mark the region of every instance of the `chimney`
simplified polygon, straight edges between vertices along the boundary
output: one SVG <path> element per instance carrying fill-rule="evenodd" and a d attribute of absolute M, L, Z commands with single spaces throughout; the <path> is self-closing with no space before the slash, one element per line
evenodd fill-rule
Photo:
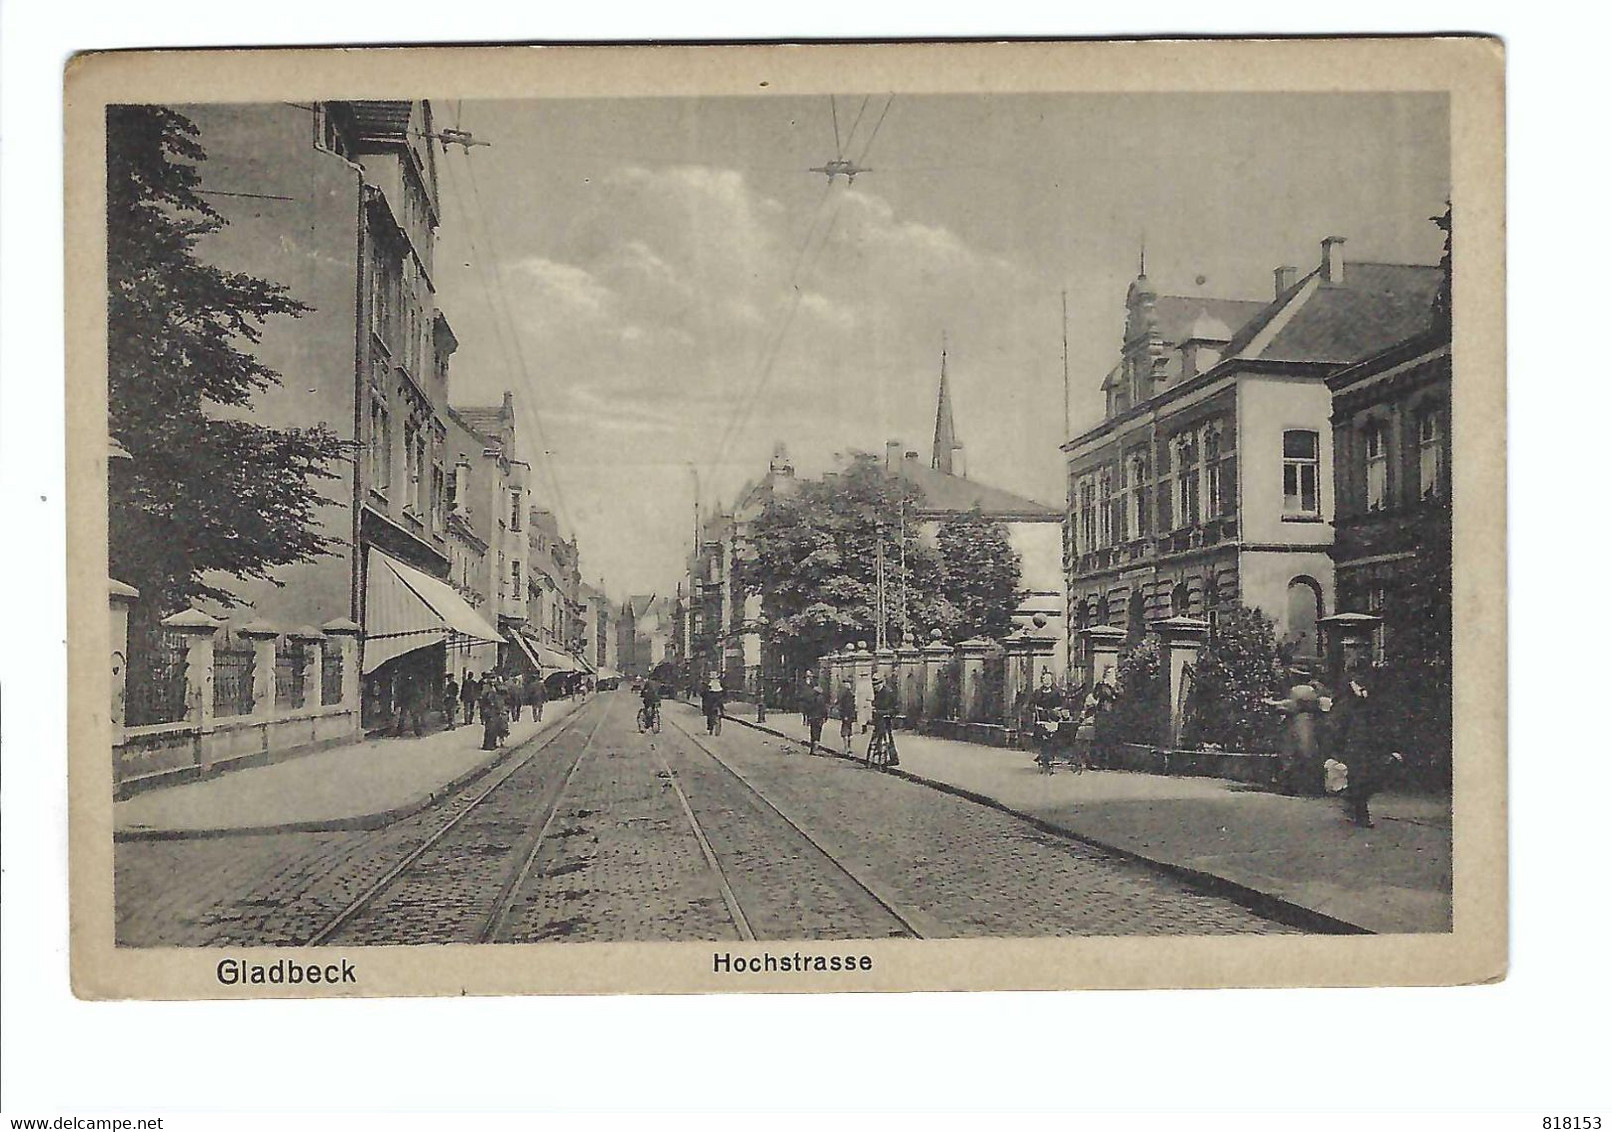
<path fill-rule="evenodd" d="M 916 450 L 907 450 L 904 454 L 904 461 L 915 461 L 919 459 L 919 452 Z"/>
<path fill-rule="evenodd" d="M 1340 285 L 1344 284 L 1344 273 L 1345 265 L 1342 246 L 1345 242 L 1345 237 L 1329 236 L 1322 241 L 1322 281 L 1327 284 Z"/>
<path fill-rule="evenodd" d="M 1274 269 L 1274 297 L 1279 298 L 1294 285 L 1297 275 L 1297 267 L 1285 265 Z"/>
<path fill-rule="evenodd" d="M 902 441 L 895 439 L 889 439 L 886 443 L 885 467 L 887 471 L 895 472 L 899 470 L 902 458 L 903 446 Z"/>

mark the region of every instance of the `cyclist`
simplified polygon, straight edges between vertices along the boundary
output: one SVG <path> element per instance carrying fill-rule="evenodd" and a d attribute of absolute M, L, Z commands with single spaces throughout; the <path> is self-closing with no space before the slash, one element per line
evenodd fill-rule
<path fill-rule="evenodd" d="M 883 753 L 881 765 L 891 767 L 899 765 L 893 733 L 894 716 L 899 713 L 899 699 L 894 683 L 876 675 L 873 679 L 873 722 L 874 734 L 870 742 L 870 751 L 876 744 Z"/>
<path fill-rule="evenodd" d="M 640 716 L 640 732 L 658 728 L 661 696 L 658 683 L 651 678 L 643 683 L 642 696 L 643 706 Z"/>
<path fill-rule="evenodd" d="M 1070 720 L 1063 691 L 1056 687 L 1051 670 L 1042 669 L 1039 688 L 1029 697 L 1029 706 L 1032 712 L 1034 743 L 1036 750 L 1035 762 L 1042 771 L 1050 773 L 1053 769 L 1059 744 L 1058 733 Z"/>
<path fill-rule="evenodd" d="M 713 675 L 702 693 L 702 702 L 707 726 L 708 734 L 715 735 L 720 734 L 724 703 L 724 690 L 720 679 Z"/>

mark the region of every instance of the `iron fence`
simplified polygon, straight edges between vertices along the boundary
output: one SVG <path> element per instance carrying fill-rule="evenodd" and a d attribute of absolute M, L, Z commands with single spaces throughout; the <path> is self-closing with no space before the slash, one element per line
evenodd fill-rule
<path fill-rule="evenodd" d="M 160 630 L 141 641 L 131 638 L 125 688 L 125 721 L 128 726 L 142 726 L 179 722 L 187 717 L 187 642 L 183 634 Z"/>
<path fill-rule="evenodd" d="M 301 641 L 282 638 L 276 643 L 275 665 L 276 705 L 280 710 L 298 710 L 303 707 L 305 698 L 304 677 L 305 644 Z"/>
<path fill-rule="evenodd" d="M 214 715 L 220 717 L 250 715 L 254 707 L 255 647 L 252 641 L 228 638 L 215 641 L 213 654 L 214 672 Z"/>

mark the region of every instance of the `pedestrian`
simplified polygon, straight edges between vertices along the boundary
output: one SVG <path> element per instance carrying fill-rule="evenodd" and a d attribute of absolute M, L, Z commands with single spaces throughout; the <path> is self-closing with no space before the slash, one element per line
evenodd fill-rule
<path fill-rule="evenodd" d="M 512 673 L 506 679 L 506 684 L 512 722 L 519 722 L 525 700 L 525 690 L 523 680 Z"/>
<path fill-rule="evenodd" d="M 719 736 L 724 707 L 724 689 L 720 678 L 713 675 L 702 692 L 702 707 L 704 712 L 708 734 Z"/>
<path fill-rule="evenodd" d="M 402 737 L 406 729 L 412 729 L 414 736 L 419 738 L 423 733 L 423 691 L 419 677 L 415 673 L 405 672 L 400 675 L 398 682 L 398 706 L 393 733 L 394 737 Z"/>
<path fill-rule="evenodd" d="M 532 705 L 534 722 L 542 722 L 544 706 L 546 696 L 544 683 L 540 673 L 529 673 L 526 679 L 526 689 L 528 701 Z"/>
<path fill-rule="evenodd" d="M 1035 751 L 1034 760 L 1043 771 L 1051 771 L 1055 760 L 1059 733 L 1069 715 L 1063 691 L 1057 687 L 1051 669 L 1042 669 L 1039 686 L 1029 697 L 1028 706 L 1032 723 L 1032 745 Z"/>
<path fill-rule="evenodd" d="M 1324 790 L 1324 758 L 1321 748 L 1321 722 L 1324 705 L 1320 687 L 1303 667 L 1294 667 L 1288 697 L 1283 700 L 1265 700 L 1266 705 L 1287 716 L 1278 773 L 1278 789 L 1283 793 L 1313 795 Z"/>
<path fill-rule="evenodd" d="M 467 671 L 461 690 L 461 700 L 464 711 L 464 722 L 471 725 L 475 720 L 475 712 L 481 693 L 481 681 L 474 674 Z"/>
<path fill-rule="evenodd" d="M 894 767 L 899 765 L 893 732 L 895 718 L 899 711 L 899 697 L 893 680 L 888 680 L 881 676 L 874 676 L 873 681 L 874 693 L 872 707 L 875 736 L 882 737 L 887 752 L 885 766 Z"/>
<path fill-rule="evenodd" d="M 809 732 L 809 752 L 815 754 L 821 742 L 823 728 L 827 715 L 827 699 L 822 690 L 814 683 L 807 683 L 801 695 L 802 715 Z"/>
<path fill-rule="evenodd" d="M 855 691 L 850 681 L 842 682 L 836 703 L 836 709 L 840 719 L 840 728 L 841 738 L 847 754 L 851 753 L 853 735 L 857 714 L 857 699 Z"/>
<path fill-rule="evenodd" d="M 1346 662 L 1344 681 L 1332 706 L 1331 717 L 1333 746 L 1337 759 L 1347 767 L 1344 797 L 1347 816 L 1359 828 L 1373 828 L 1369 810 L 1370 799 L 1384 785 L 1392 770 L 1404 762 L 1401 754 L 1390 751 L 1380 699 L 1372 696 L 1368 663 L 1365 656 L 1355 655 Z"/>
<path fill-rule="evenodd" d="M 501 679 L 494 673 L 489 673 L 481 683 L 480 711 L 484 730 L 482 749 L 491 750 L 503 746 L 509 731 L 506 693 Z"/>
<path fill-rule="evenodd" d="M 456 725 L 456 715 L 459 705 L 460 688 L 453 674 L 449 673 L 444 684 L 443 695 L 444 714 L 445 724 L 448 729 L 453 729 Z"/>

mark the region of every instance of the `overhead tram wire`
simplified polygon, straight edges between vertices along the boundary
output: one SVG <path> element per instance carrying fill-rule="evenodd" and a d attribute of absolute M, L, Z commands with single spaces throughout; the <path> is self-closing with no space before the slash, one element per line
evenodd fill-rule
<path fill-rule="evenodd" d="M 528 391 L 534 394 L 531 415 L 539 443 L 539 450 L 546 474 L 554 493 L 557 513 L 575 536 L 576 529 L 565 500 L 543 426 L 542 415 L 537 406 L 536 384 L 532 379 L 518 327 L 512 313 L 504 280 L 501 263 L 495 260 L 493 267 L 496 296 L 514 344 L 522 378 Z M 480 194 L 474 166 L 467 151 L 463 156 L 472 190 L 472 197 L 477 213 L 477 224 L 481 229 L 484 240 L 491 246 L 485 222 L 486 210 Z"/>
<path fill-rule="evenodd" d="M 811 221 L 797 251 L 789 273 L 789 282 L 793 292 L 804 260 L 817 232 L 832 186 L 826 182 L 823 191 L 813 206 Z M 736 404 L 734 415 L 722 432 L 713 456 L 706 463 L 706 472 L 713 474 L 725 456 L 727 446 L 754 388 L 754 382 L 751 387 L 742 392 Z M 776 349 L 776 343 L 786 329 L 791 312 L 786 311 L 784 319 L 765 342 L 757 363 L 759 369 L 767 366 L 769 357 Z"/>
<path fill-rule="evenodd" d="M 769 380 L 784 338 L 801 300 L 800 286 L 796 279 L 805 250 L 811 239 L 810 228 L 791 275 L 792 297 L 779 333 L 774 339 L 768 353 L 764 354 L 762 368 L 755 383 L 720 441 L 717 452 L 710 465 L 713 471 L 725 459 L 728 448 L 733 438 L 748 421 L 759 401 L 761 391 Z M 888 97 L 871 133 L 863 147 L 861 156 L 852 160 L 858 164 L 865 161 L 896 97 L 893 92 Z M 831 94 L 831 113 L 833 118 L 837 150 L 840 143 L 836 101 Z M 819 253 L 825 248 L 838 215 L 837 203 L 827 231 L 818 249 Z M 865 97 L 851 132 L 853 137 L 871 95 Z M 832 177 L 826 187 L 832 188 Z M 849 135 L 846 140 L 847 146 L 850 141 Z"/>
<path fill-rule="evenodd" d="M 506 304 L 503 309 L 504 319 L 500 319 L 500 306 L 494 295 L 502 299 L 497 280 L 491 277 L 474 233 L 479 225 L 485 233 L 485 224 L 478 225 L 459 187 L 459 181 L 445 152 L 444 164 L 458 204 L 479 285 L 503 362 L 506 379 L 513 385 L 518 378 L 525 389 L 535 392 L 535 387 L 526 368 L 524 357 Z M 571 520 L 543 438 L 541 423 L 534 411 L 544 469 L 555 495 L 556 511 L 570 527 Z"/>
<path fill-rule="evenodd" d="M 729 446 L 748 423 L 761 401 L 762 396 L 782 351 L 783 344 L 803 297 L 801 285 L 809 277 L 827 246 L 839 215 L 841 197 L 835 204 L 829 223 L 815 249 L 810 263 L 801 272 L 800 279 L 793 284 L 789 303 L 778 332 L 772 342 L 758 375 L 718 448 L 715 464 L 719 465 L 726 457 Z"/>

